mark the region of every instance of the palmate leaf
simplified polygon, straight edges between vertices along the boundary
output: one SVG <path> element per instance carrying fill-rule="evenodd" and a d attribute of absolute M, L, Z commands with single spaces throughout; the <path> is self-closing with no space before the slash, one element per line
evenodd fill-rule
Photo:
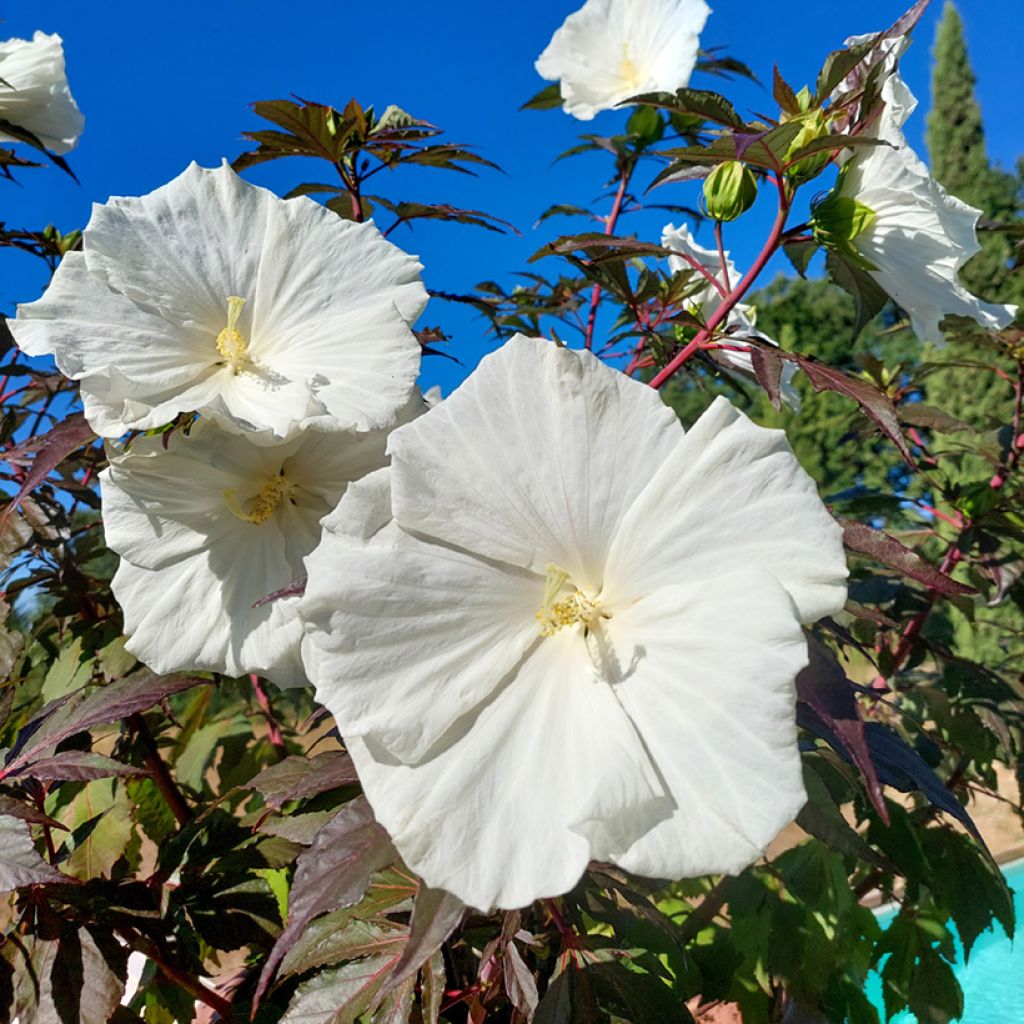
<path fill-rule="evenodd" d="M 295 877 L 290 895 L 288 921 L 265 963 L 256 990 L 255 1003 L 259 1003 L 283 957 L 302 934 L 307 925 L 318 915 L 356 903 L 365 893 L 373 873 L 398 859 L 386 831 L 376 822 L 366 798 L 360 797 L 344 805 L 332 821 L 321 830 L 311 847 L 297 859 Z"/>
<path fill-rule="evenodd" d="M 622 102 L 619 106 L 636 104 L 640 104 L 665 110 L 673 113 L 700 117 L 705 120 L 730 128 L 744 128 L 746 124 L 729 101 L 724 97 L 714 92 L 687 88 L 683 88 L 674 93 L 647 93 Z"/>
<path fill-rule="evenodd" d="M 464 209 L 447 204 L 429 204 L 405 201 L 393 202 L 380 196 L 373 196 L 377 204 L 386 208 L 396 216 L 396 220 L 387 231 L 388 236 L 398 226 L 418 220 L 438 220 L 475 225 L 497 233 L 506 234 L 511 232 L 517 235 L 521 233 L 511 223 L 481 211 Z"/>
<path fill-rule="evenodd" d="M 467 910 L 466 906 L 452 894 L 441 890 L 434 890 L 421 885 L 414 904 L 409 930 L 408 941 L 399 960 L 391 972 L 381 993 L 387 995 L 413 977 L 451 935 Z"/>

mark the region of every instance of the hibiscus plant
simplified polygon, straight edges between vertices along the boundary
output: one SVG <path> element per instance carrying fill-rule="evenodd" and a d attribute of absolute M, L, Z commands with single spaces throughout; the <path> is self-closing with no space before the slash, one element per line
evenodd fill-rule
<path fill-rule="evenodd" d="M 505 232 L 512 226 L 483 210 L 403 199 L 407 165 L 465 172 L 495 165 L 401 109 L 262 100 L 245 151 L 215 169 L 192 166 L 147 196 L 109 198 L 78 232 L 0 227 L 0 242 L 46 263 L 50 284 L 3 323 L 0 686 L 0 1018 L 26 1024 L 166 1024 L 211 1021 L 298 1024 L 876 1022 L 908 1007 L 923 1022 L 949 1022 L 964 1008 L 954 969 L 990 925 L 1014 933 L 1013 899 L 975 813 L 980 800 L 1000 801 L 1024 820 L 1018 785 L 1024 781 L 1024 339 L 1015 308 L 972 295 L 958 271 L 978 250 L 979 211 L 946 192 L 903 135 L 916 103 L 898 68 L 927 0 L 882 32 L 850 37 L 799 90 L 775 70 L 772 114 L 749 115 L 690 78 L 751 76 L 738 60 L 699 48 L 709 10 L 703 0 L 589 0 L 560 27 L 535 67 L 551 84 L 524 106 L 620 121 L 620 135 L 585 134 L 567 155 L 598 153 L 611 162 L 607 209 L 553 206 L 540 219 L 587 218 L 592 229 L 552 238 L 513 287 L 488 279 L 470 293 L 429 295 L 397 229 L 425 219 Z M 66 163 L 84 124 L 68 86 L 59 36 L 0 42 L 0 141 Z M 828 362 L 819 338 L 758 328 L 759 288 L 776 253 L 853 296 L 857 364 Z M 886 468 L 837 492 L 803 455 L 801 416 L 822 395 L 833 401 L 855 459 Z M 494 349 L 449 397 L 422 391 L 452 302 L 475 309 Z M 1002 396 L 980 426 L 921 400 L 949 345 Z M 281 198 L 241 177 L 250 166 L 302 156 L 320 171 Z M 727 236 L 754 205 L 772 210 L 760 250 L 743 268 L 729 256 Z M 1000 656 L 977 655 L 969 636 L 999 610 Z M 629 231 L 629 215 L 647 208 L 672 219 L 653 240 Z M 5 176 L 45 174 L 20 148 L 1 149 Z M 881 317 L 868 347 L 856 335 Z"/>

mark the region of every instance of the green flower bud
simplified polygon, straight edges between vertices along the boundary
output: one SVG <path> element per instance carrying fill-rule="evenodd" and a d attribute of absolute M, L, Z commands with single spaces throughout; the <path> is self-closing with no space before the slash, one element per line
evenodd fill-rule
<path fill-rule="evenodd" d="M 810 143 L 829 134 L 829 125 L 827 116 L 820 109 L 800 116 L 802 127 L 788 148 L 786 159 L 789 160 Z M 786 173 L 791 182 L 800 185 L 816 177 L 824 168 L 833 154 L 827 151 L 822 151 L 802 159 L 788 169 Z"/>
<path fill-rule="evenodd" d="M 756 178 L 747 166 L 739 161 L 731 161 L 717 166 L 705 180 L 704 187 L 704 196 L 706 208 L 709 216 L 718 221 L 733 221 L 753 205 L 757 197 L 758 188 Z"/>

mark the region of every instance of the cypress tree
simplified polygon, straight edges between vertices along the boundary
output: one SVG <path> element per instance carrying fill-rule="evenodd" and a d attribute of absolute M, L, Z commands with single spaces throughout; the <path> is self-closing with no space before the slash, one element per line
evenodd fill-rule
<path fill-rule="evenodd" d="M 952 0 L 947 0 L 936 33 L 933 55 L 932 104 L 927 121 L 927 142 L 933 176 L 954 195 L 983 211 L 983 220 L 1005 223 L 1016 219 L 1018 183 L 1015 176 L 990 166 L 980 108 L 975 93 L 976 78 L 971 67 L 961 18 Z M 1011 245 L 1004 235 L 992 232 L 981 232 L 983 250 L 963 269 L 963 280 L 968 287 L 990 301 L 1020 301 L 1024 287 L 1019 279 L 1010 278 Z"/>

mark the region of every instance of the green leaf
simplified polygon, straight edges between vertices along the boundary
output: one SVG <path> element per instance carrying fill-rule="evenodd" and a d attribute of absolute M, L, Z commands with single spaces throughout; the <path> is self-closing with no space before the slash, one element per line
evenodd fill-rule
<path fill-rule="evenodd" d="M 543 110 L 554 109 L 562 105 L 562 100 L 560 83 L 555 82 L 546 86 L 520 107 L 520 110 Z"/>
<path fill-rule="evenodd" d="M 964 1009 L 963 994 L 950 965 L 936 953 L 922 950 L 921 960 L 914 971 L 909 990 L 909 1008 L 920 1024 L 946 1024 L 961 1017 Z"/>

